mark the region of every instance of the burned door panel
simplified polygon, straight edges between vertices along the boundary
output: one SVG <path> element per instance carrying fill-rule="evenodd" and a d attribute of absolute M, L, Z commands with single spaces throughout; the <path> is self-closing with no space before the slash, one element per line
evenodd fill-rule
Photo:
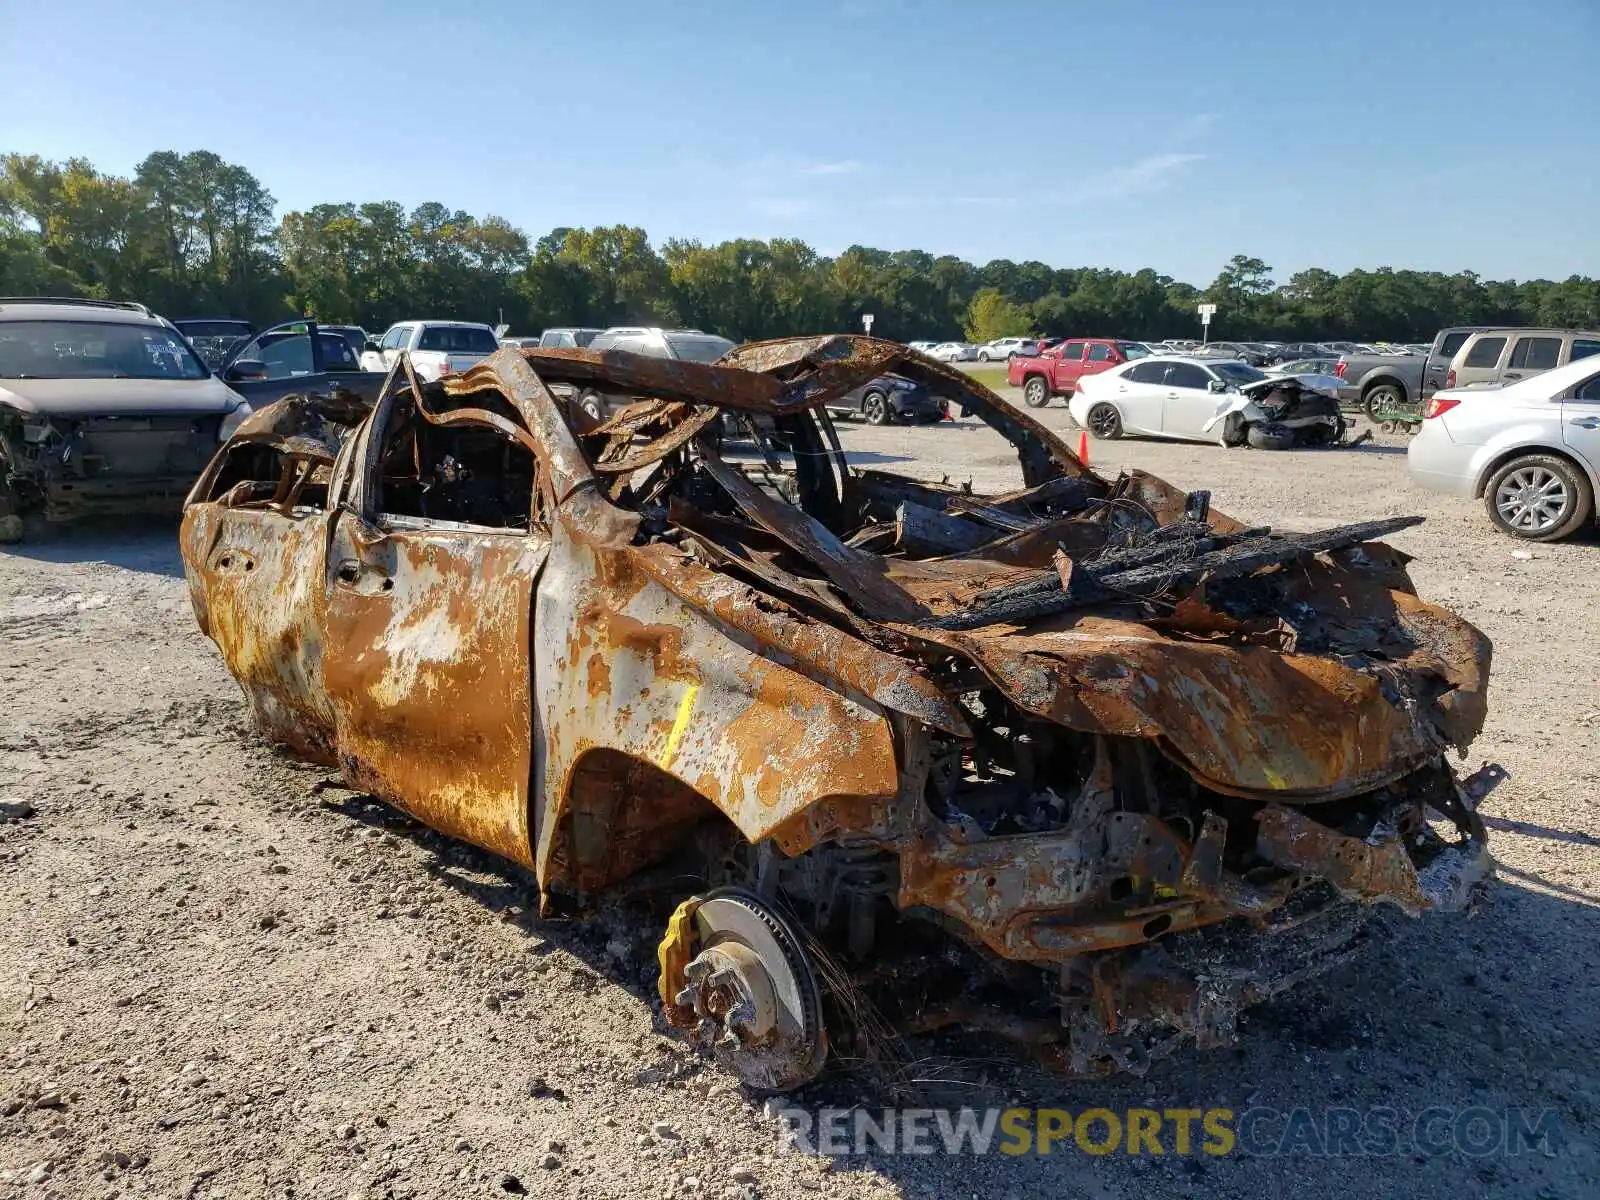
<path fill-rule="evenodd" d="M 350 783 L 390 800 L 433 827 L 531 866 L 527 817 L 531 757 L 532 691 L 528 643 L 533 584 L 549 548 L 546 535 L 460 530 L 364 530 L 350 514 L 342 514 L 330 540 L 322 628 L 329 648 L 324 670 L 326 690 L 335 715 L 339 761 Z"/>
<path fill-rule="evenodd" d="M 189 506 L 180 533 L 191 596 L 202 627 L 215 642 L 240 685 L 262 733 L 317 761 L 332 762 L 332 711 L 323 677 L 323 642 L 318 618 L 322 608 L 322 565 L 328 518 L 325 512 L 232 507 L 218 502 Z"/>

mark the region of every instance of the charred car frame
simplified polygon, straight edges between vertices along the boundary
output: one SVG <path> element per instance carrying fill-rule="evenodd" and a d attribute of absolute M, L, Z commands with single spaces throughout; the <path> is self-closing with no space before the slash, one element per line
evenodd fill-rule
<path fill-rule="evenodd" d="M 682 879 L 686 860 L 703 886 L 677 895 L 659 948 L 663 1010 L 754 1087 L 782 1090 L 812 1079 L 849 1030 L 842 1008 L 898 1031 L 954 1025 L 1014 1035 L 1067 1071 L 1136 1070 L 1185 1041 L 1228 1042 L 1240 1009 L 1353 954 L 1375 903 L 1417 914 L 1470 907 L 1491 873 L 1476 781 L 1460 782 L 1444 757 L 1480 732 L 1491 646 L 1474 627 L 1415 596 L 1401 555 L 1376 539 L 1416 521 L 1408 517 L 1300 535 L 1246 527 L 1150 476 L 1096 477 L 1049 430 L 954 369 L 882 340 L 834 336 L 745 345 L 712 366 L 585 350 L 501 351 L 462 376 L 424 385 L 400 361 L 376 404 L 295 396 L 253 414 L 207 468 L 186 502 L 181 544 L 196 615 L 239 681 L 260 731 L 433 826 L 530 868 L 548 909 L 578 906 L 630 878 Z M 1023 487 L 997 496 L 849 466 L 824 408 L 835 398 L 890 371 L 979 416 L 1017 449 Z M 723 458 L 713 428 L 725 412 L 749 419 L 760 435 L 749 463 Z M 638 398 L 601 421 L 554 394 L 598 386 Z"/>

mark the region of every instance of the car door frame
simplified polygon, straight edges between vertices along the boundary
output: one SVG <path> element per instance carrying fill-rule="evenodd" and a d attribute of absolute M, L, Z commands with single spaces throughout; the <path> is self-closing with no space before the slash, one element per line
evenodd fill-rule
<path fill-rule="evenodd" d="M 1596 493 L 1600 495 L 1600 356 L 1594 356 L 1596 373 L 1589 378 L 1570 385 L 1559 399 L 1559 407 L 1562 444 L 1586 472 Z M 1578 393 L 1586 389 L 1593 393 L 1592 397 L 1578 398 Z"/>
<path fill-rule="evenodd" d="M 380 401 L 356 437 L 346 477 L 339 482 L 323 567 L 321 629 L 324 646 L 323 679 L 334 719 L 340 767 L 351 786 L 376 794 L 441 832 L 487 847 L 524 866 L 533 867 L 532 799 L 534 760 L 533 600 L 552 539 L 538 500 L 542 468 L 536 454 L 528 529 L 501 529 L 380 511 L 383 449 L 405 391 L 395 390 Z"/>
<path fill-rule="evenodd" d="M 1501 369 L 1497 380 L 1502 384 L 1514 383 L 1564 364 L 1571 348 L 1571 336 L 1548 331 L 1530 330 L 1515 334 L 1510 340 L 1510 344 L 1504 356 L 1505 365 Z M 1540 368 L 1518 367 L 1514 365 L 1516 355 L 1524 343 L 1530 343 L 1536 340 L 1553 341 L 1556 345 L 1556 360 L 1550 367 Z"/>
<path fill-rule="evenodd" d="M 1165 383 L 1130 379 L 1128 373 L 1146 366 L 1158 368 L 1163 380 L 1168 363 L 1143 359 L 1121 365 L 1127 368 L 1121 375 L 1114 375 L 1112 371 L 1102 373 L 1101 382 L 1094 385 L 1094 390 L 1099 391 L 1118 408 L 1126 432 L 1159 435 L 1161 427 L 1162 395 Z"/>

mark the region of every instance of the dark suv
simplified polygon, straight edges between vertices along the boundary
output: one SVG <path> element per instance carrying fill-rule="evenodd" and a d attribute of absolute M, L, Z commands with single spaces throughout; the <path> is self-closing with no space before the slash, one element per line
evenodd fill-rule
<path fill-rule="evenodd" d="M 876 378 L 841 396 L 838 400 L 827 405 L 829 411 L 837 414 L 861 417 L 870 424 L 881 426 L 895 421 L 914 422 L 938 422 L 947 415 L 948 405 L 917 383 L 891 374 Z"/>

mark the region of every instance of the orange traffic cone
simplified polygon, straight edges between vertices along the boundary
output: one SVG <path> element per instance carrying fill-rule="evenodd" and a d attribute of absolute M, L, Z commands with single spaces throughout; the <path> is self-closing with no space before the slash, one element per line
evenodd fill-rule
<path fill-rule="evenodd" d="M 1080 433 L 1077 455 L 1083 465 L 1087 466 L 1089 463 L 1089 444 L 1087 430 Z"/>

